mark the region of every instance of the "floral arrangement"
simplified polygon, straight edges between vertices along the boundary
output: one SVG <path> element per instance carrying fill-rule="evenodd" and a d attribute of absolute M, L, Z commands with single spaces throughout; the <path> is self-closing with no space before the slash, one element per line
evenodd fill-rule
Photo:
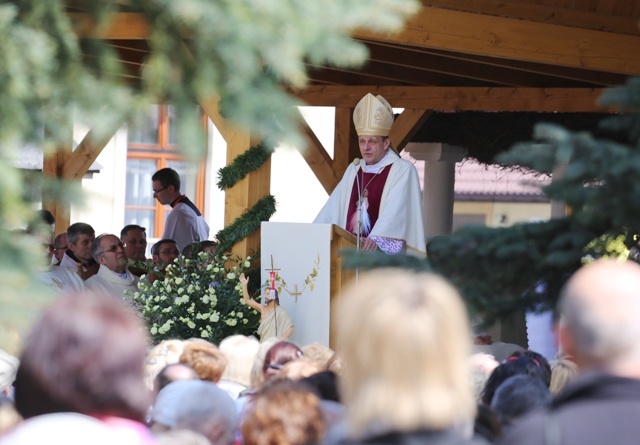
<path fill-rule="evenodd" d="M 162 273 L 150 273 L 141 277 L 137 291 L 132 295 L 142 316 L 146 320 L 153 342 L 157 343 L 165 339 L 176 338 L 180 339 L 195 338 L 202 338 L 217 344 L 223 339 L 234 334 L 250 335 L 256 331 L 259 321 L 259 314 L 241 301 L 242 287 L 238 277 L 242 272 L 247 273 L 251 266 L 251 256 L 244 260 L 223 255 L 213 255 L 201 251 L 193 259 L 179 258 L 167 266 Z"/>

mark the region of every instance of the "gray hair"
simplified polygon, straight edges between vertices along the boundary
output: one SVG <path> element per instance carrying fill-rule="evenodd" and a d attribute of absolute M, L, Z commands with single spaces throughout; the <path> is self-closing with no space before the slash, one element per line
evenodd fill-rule
<path fill-rule="evenodd" d="M 67 242 L 75 245 L 78 241 L 80 234 L 95 236 L 95 230 L 88 224 L 79 222 L 71 225 L 67 228 Z"/>

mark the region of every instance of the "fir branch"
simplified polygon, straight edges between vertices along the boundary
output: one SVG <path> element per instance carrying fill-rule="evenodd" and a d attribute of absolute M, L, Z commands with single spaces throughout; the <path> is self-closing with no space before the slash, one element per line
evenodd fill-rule
<path fill-rule="evenodd" d="M 275 198 L 271 195 L 267 195 L 257 202 L 252 208 L 247 210 L 231 224 L 217 233 L 216 238 L 220 243 L 218 250 L 220 252 L 228 252 L 236 243 L 252 234 L 258 230 L 262 221 L 268 221 L 276 210 L 276 203 Z"/>
<path fill-rule="evenodd" d="M 362 270 L 369 270 L 377 268 L 386 267 L 402 268 L 417 271 L 429 271 L 432 269 L 428 261 L 412 255 L 391 255 L 381 252 L 368 252 L 352 250 L 344 250 L 340 252 L 343 257 L 343 268 L 348 269 L 354 269 L 358 268 Z"/>
<path fill-rule="evenodd" d="M 217 185 L 220 190 L 228 189 L 232 187 L 241 180 L 249 173 L 258 169 L 267 161 L 273 152 L 273 148 L 265 144 L 261 143 L 251 147 L 244 153 L 235 158 L 231 164 L 222 168 L 218 171 L 218 180 Z"/>

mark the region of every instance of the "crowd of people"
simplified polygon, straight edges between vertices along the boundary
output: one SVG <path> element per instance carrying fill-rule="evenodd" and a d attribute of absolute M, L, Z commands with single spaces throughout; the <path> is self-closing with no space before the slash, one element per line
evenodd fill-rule
<path fill-rule="evenodd" d="M 61 296 L 40 316 L 18 358 L 0 352 L 0 444 L 57 443 L 181 444 L 487 444 L 512 444 L 633 443 L 640 430 L 636 417 L 640 404 L 640 316 L 640 265 L 603 259 L 582 268 L 567 282 L 558 307 L 557 328 L 560 356 L 550 363 L 537 352 L 516 347 L 501 363 L 484 351 L 474 352 L 470 324 L 462 298 L 447 280 L 435 274 L 391 268 L 365 272 L 343 292 L 335 318 L 336 352 L 318 343 L 302 345 L 273 337 L 263 341 L 235 334 L 217 345 L 201 339 L 166 340 L 150 348 L 143 326 L 124 301 L 99 293 L 73 293 Z"/>

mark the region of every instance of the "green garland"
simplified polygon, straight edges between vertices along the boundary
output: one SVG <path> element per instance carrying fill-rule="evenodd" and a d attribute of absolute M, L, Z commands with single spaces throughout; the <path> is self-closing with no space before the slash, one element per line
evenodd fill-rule
<path fill-rule="evenodd" d="M 218 232 L 216 238 L 220 243 L 218 249 L 222 252 L 228 252 L 236 243 L 252 234 L 258 230 L 262 221 L 268 221 L 275 212 L 276 208 L 276 203 L 275 198 L 271 195 L 267 195 L 261 199 L 251 208 L 245 211 L 242 215 L 235 219 L 233 223 Z"/>
<path fill-rule="evenodd" d="M 233 162 L 228 166 L 221 168 L 218 172 L 218 180 L 217 185 L 220 190 L 230 189 L 248 174 L 260 168 L 269 158 L 273 152 L 274 148 L 262 143 L 251 147 L 247 151 L 235 158 Z"/>

